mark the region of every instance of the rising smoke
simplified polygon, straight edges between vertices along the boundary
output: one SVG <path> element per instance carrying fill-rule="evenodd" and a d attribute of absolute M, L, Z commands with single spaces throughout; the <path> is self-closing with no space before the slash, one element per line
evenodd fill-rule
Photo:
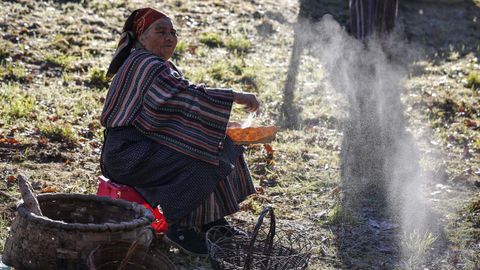
<path fill-rule="evenodd" d="M 309 47 L 311 52 L 320 59 L 323 68 L 328 75 L 328 83 L 345 97 L 348 116 L 343 128 L 342 159 L 342 175 L 343 187 L 347 196 L 358 197 L 366 192 L 381 197 L 380 202 L 386 203 L 377 207 L 386 209 L 398 219 L 400 230 L 399 240 L 406 235 L 423 234 L 429 230 L 424 190 L 427 180 L 422 174 L 418 164 L 419 154 L 415 141 L 411 134 L 407 132 L 403 106 L 400 98 L 403 90 L 403 83 L 408 73 L 409 64 L 417 53 L 402 40 L 400 36 L 393 34 L 387 37 L 373 37 L 365 43 L 348 35 L 340 25 L 330 16 L 326 16 L 318 23 L 313 25 L 308 23 L 299 23 L 296 30 L 298 38 Z M 405 245 L 402 250 L 403 259 L 415 256 L 420 258 L 422 254 L 413 254 Z"/>

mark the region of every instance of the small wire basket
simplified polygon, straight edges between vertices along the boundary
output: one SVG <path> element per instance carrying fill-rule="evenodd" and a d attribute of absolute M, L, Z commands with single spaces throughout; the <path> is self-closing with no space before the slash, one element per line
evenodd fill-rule
<path fill-rule="evenodd" d="M 311 255 L 312 244 L 308 240 L 306 236 L 300 233 L 291 226 L 282 226 L 281 230 L 277 230 L 274 212 L 272 207 L 267 207 L 260 215 L 256 224 L 251 233 L 247 232 L 241 233 L 235 226 L 215 226 L 208 231 L 206 236 L 210 260 L 213 268 L 217 270 L 260 269 L 275 269 L 277 270 L 306 269 Z M 269 226 L 262 226 L 264 218 L 267 214 L 270 214 L 270 222 Z"/>

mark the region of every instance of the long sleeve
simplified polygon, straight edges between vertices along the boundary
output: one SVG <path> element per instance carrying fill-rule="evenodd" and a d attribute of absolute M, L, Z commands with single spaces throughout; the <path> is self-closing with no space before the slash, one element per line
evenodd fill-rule
<path fill-rule="evenodd" d="M 152 83 L 143 95 L 141 110 L 134 123 L 137 128 L 159 143 L 166 145 L 195 158 L 218 165 L 218 152 L 222 147 L 233 101 L 233 91 L 223 89 L 208 89 L 202 86 L 198 86 L 183 78 L 182 74 L 172 65 L 166 62 L 157 70 Z"/>

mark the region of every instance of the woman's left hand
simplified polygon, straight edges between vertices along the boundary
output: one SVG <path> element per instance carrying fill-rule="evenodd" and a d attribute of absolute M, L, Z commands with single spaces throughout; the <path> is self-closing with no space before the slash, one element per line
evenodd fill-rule
<path fill-rule="evenodd" d="M 257 111 L 260 107 L 260 104 L 255 95 L 250 93 L 234 92 L 234 102 L 245 106 L 245 109 L 249 112 L 253 112 Z"/>

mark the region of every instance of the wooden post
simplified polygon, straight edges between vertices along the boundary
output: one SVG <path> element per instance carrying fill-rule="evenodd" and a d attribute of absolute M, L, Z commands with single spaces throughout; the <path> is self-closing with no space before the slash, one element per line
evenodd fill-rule
<path fill-rule="evenodd" d="M 33 213 L 39 216 L 43 216 L 37 199 L 34 193 L 33 189 L 26 176 L 20 174 L 17 176 L 17 180 L 23 201 L 24 201 L 24 206 Z"/>

